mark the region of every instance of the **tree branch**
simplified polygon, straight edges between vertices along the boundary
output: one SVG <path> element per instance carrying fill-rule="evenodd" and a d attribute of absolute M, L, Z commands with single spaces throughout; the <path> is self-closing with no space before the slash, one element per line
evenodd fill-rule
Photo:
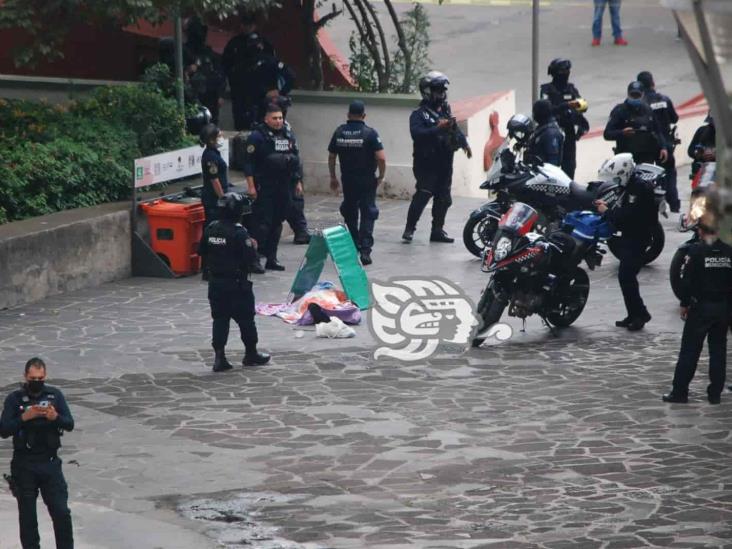
<path fill-rule="evenodd" d="M 380 84 L 384 79 L 384 69 L 380 53 L 379 53 L 377 40 L 369 22 L 369 18 L 366 10 L 363 4 L 363 0 L 353 0 L 361 15 L 361 18 L 367 39 L 365 43 L 374 60 L 374 65 Z"/>
<path fill-rule="evenodd" d="M 316 31 L 319 30 L 327 24 L 328 22 L 341 14 L 343 10 L 336 10 L 333 4 L 333 11 L 322 17 L 318 19 L 318 20 L 315 24 Z"/>
<path fill-rule="evenodd" d="M 384 81 L 379 83 L 379 92 L 385 93 L 388 91 L 388 87 L 391 76 L 391 63 L 388 46 L 383 28 L 383 27 L 373 6 L 369 0 L 363 0 L 364 3 L 373 19 L 380 37 L 381 44 L 383 55 L 384 68 L 385 76 Z"/>
<path fill-rule="evenodd" d="M 409 88 L 409 84 L 412 67 L 412 60 L 411 53 L 407 44 L 403 29 L 400 21 L 393 6 L 392 0 L 384 0 L 397 33 L 397 39 L 398 45 L 404 57 L 404 62 L 405 68 L 404 73 L 404 77 L 402 85 L 402 91 L 406 92 Z"/>

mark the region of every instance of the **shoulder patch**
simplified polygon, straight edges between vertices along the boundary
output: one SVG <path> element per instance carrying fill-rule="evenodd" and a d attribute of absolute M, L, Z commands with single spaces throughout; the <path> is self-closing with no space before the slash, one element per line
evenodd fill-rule
<path fill-rule="evenodd" d="M 247 147 L 246 151 L 250 154 L 254 152 L 256 148 L 254 144 L 249 144 Z"/>
<path fill-rule="evenodd" d="M 208 173 L 211 175 L 217 175 L 218 173 L 218 167 L 216 163 L 214 162 L 209 162 L 208 165 Z"/>

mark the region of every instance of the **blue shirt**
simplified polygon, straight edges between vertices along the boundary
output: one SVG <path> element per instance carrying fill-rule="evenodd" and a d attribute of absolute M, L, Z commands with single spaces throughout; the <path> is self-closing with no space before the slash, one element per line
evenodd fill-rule
<path fill-rule="evenodd" d="M 202 202 L 205 209 L 214 209 L 217 205 L 218 197 L 213 188 L 213 180 L 218 179 L 225 194 L 230 188 L 227 174 L 228 168 L 218 149 L 213 147 L 207 146 L 202 154 L 201 161 L 203 179 Z"/>
<path fill-rule="evenodd" d="M 345 124 L 339 126 L 334 133 L 327 150 L 333 154 L 337 154 L 340 162 L 341 174 L 344 179 L 374 179 L 376 164 L 375 152 L 383 150 L 383 145 L 377 131 L 367 125 L 361 120 L 350 120 Z"/>

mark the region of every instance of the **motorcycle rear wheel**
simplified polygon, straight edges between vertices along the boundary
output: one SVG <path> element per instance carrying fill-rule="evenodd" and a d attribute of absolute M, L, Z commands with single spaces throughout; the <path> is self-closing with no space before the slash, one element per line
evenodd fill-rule
<path fill-rule="evenodd" d="M 485 341 L 487 332 L 491 326 L 499 321 L 507 305 L 507 301 L 496 296 L 491 287 L 487 287 L 483 293 L 477 307 L 477 312 L 480 318 L 480 324 L 475 336 L 472 340 L 471 347 L 478 347 Z"/>
<path fill-rule="evenodd" d="M 585 307 L 589 293 L 590 285 L 589 277 L 585 271 L 577 266 L 572 274 L 565 278 L 560 283 L 560 287 L 556 289 L 554 298 L 550 303 L 548 308 L 552 310 L 546 316 L 546 320 L 551 324 L 557 327 L 568 327 L 578 319 Z"/>

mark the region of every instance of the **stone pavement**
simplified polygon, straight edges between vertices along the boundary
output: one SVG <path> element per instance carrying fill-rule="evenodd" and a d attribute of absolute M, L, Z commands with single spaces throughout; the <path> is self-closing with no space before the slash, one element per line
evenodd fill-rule
<path fill-rule="evenodd" d="M 607 547 L 732 547 L 731 397 L 715 408 L 704 400 L 705 365 L 692 386 L 692 402 L 687 406 L 662 404 L 660 394 L 669 387 L 681 326 L 665 275 L 674 246 L 684 239 L 667 223 L 667 245 L 661 259 L 642 272 L 642 291 L 655 318 L 642 333 L 630 334 L 610 326 L 623 313 L 612 258 L 591 275 L 592 289 L 587 309 L 576 325 L 553 339 L 534 318 L 506 344 L 473 350 L 448 345 L 419 365 L 372 359 L 374 342 L 365 325 L 357 328 L 357 338 L 342 342 L 315 339 L 312 330 L 292 328 L 275 319 L 259 318 L 262 346 L 274 352 L 272 365 L 222 374 L 210 373 L 209 323 L 205 286 L 196 278 L 174 280 L 130 279 L 0 312 L 3 394 L 14 386 L 25 360 L 36 353 L 48 359 L 52 381 L 66 391 L 78 428 L 64 438 L 65 471 L 69 482 L 79 548 L 327 547 L 340 548 Z M 483 281 L 476 263 L 461 246 L 429 245 L 424 221 L 412 246 L 398 242 L 407 203 L 382 202 L 371 278 L 382 280 L 405 274 L 447 276 L 477 298 Z M 258 300 L 282 301 L 304 249 L 286 243 L 281 252 L 288 271 L 254 278 Z M 0 496 L 0 548 L 17 547 L 14 503 L 6 493 Z M 308 213 L 316 226 L 335 219 L 333 197 L 310 197 Z M 464 216 L 478 201 L 458 200 L 449 215 L 450 231 L 458 236 Z M 0 463 L 7 463 L 11 452 L 7 441 L 0 445 Z M 45 512 L 40 512 L 45 540 L 52 534 Z M 232 359 L 241 357 L 241 343 L 232 343 Z"/>

